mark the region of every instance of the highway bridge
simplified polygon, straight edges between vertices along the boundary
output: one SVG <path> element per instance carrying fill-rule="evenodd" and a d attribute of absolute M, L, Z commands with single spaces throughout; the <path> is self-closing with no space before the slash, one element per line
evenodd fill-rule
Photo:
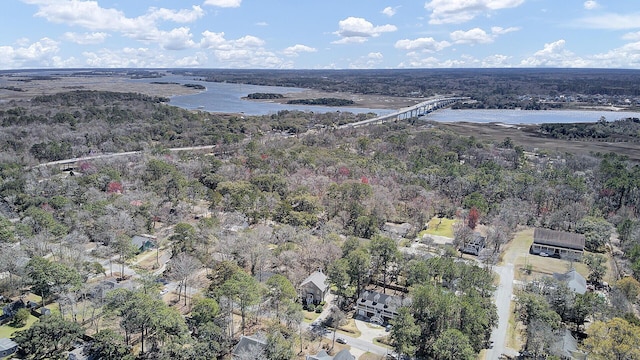
<path fill-rule="evenodd" d="M 338 128 L 347 128 L 364 126 L 374 124 L 379 124 L 390 121 L 404 120 L 419 117 L 448 106 L 460 101 L 468 100 L 468 97 L 448 97 L 446 98 L 439 98 L 431 99 L 409 107 L 403 108 L 395 112 L 370 119 L 352 123 L 342 125 Z"/>

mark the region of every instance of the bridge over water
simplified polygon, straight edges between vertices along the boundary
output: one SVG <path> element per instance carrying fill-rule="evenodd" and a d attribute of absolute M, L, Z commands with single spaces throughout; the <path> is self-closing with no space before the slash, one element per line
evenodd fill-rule
<path fill-rule="evenodd" d="M 338 128 L 346 128 L 364 126 L 374 124 L 380 124 L 389 121 L 403 120 L 407 119 L 416 118 L 427 114 L 442 108 L 447 107 L 459 101 L 468 100 L 468 97 L 449 97 L 445 98 L 437 98 L 425 101 L 415 105 L 401 109 L 395 112 L 374 118 L 352 123 L 342 125 Z"/>

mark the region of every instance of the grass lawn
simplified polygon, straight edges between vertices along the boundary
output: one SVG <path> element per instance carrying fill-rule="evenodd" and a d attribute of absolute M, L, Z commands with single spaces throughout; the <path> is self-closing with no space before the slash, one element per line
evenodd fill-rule
<path fill-rule="evenodd" d="M 529 254 L 529 249 L 533 241 L 533 233 L 534 229 L 530 228 L 516 233 L 513 240 L 507 246 L 503 254 L 502 263 L 514 263 L 514 277 L 516 280 L 527 281 L 544 276 L 548 276 L 554 273 L 564 273 L 568 271 L 573 267 L 579 273 L 586 278 L 588 275 L 588 269 L 586 265 L 580 262 L 573 262 L 566 260 Z M 531 274 L 527 274 L 524 269 L 529 265 L 531 268 Z"/>
<path fill-rule="evenodd" d="M 419 233 L 419 238 L 426 234 L 431 235 L 443 236 L 452 238 L 454 237 L 453 228 L 453 224 L 455 223 L 456 219 L 451 219 L 434 217 L 429 221 L 428 228 L 424 230 Z"/>
<path fill-rule="evenodd" d="M 390 339 L 389 336 L 384 336 L 382 337 L 374 338 L 374 344 L 388 349 L 393 349 L 393 345 L 392 347 L 389 343 Z"/>
<path fill-rule="evenodd" d="M 320 315 L 320 313 L 312 312 L 310 312 L 305 310 L 303 311 L 304 317 L 303 321 L 310 323 L 317 319 Z"/>
<path fill-rule="evenodd" d="M 357 338 L 361 336 L 361 332 L 358 329 L 355 323 L 355 319 L 348 319 L 348 320 L 347 324 L 339 327 L 337 332 L 340 333 L 351 336 L 352 337 Z"/>
<path fill-rule="evenodd" d="M 514 312 L 515 308 L 515 302 L 511 300 L 510 307 L 510 315 L 507 330 L 506 340 L 505 343 L 506 347 L 513 349 L 520 349 L 523 344 L 521 336 L 521 331 L 522 329 L 518 326 L 519 322 L 517 322 Z"/>
<path fill-rule="evenodd" d="M 27 321 L 25 326 L 20 328 L 15 328 L 7 324 L 2 326 L 0 326 L 0 338 L 10 338 L 12 334 L 16 333 L 15 332 L 27 329 L 32 326 L 32 324 L 36 322 L 38 319 L 32 315 L 31 314 L 27 320 Z"/>
<path fill-rule="evenodd" d="M 359 357 L 358 360 L 380 360 L 384 359 L 384 356 L 380 355 L 374 354 L 367 352 Z"/>

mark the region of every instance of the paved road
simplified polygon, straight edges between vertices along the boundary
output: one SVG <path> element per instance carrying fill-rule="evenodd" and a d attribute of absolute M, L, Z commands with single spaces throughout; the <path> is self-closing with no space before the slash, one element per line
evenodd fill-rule
<path fill-rule="evenodd" d="M 490 360 L 499 359 L 502 353 L 513 354 L 513 350 L 506 348 L 506 343 L 508 323 L 510 312 L 510 304 L 513 292 L 514 270 L 513 264 L 507 264 L 502 266 L 495 266 L 494 270 L 500 278 L 500 282 L 495 293 L 495 302 L 497 307 L 498 319 L 498 327 L 492 332 L 491 339 L 493 342 L 493 348 L 487 350 L 485 359 Z"/>

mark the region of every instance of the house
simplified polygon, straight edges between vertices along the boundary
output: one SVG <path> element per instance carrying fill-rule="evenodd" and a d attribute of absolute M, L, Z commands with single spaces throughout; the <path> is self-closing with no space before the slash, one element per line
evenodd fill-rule
<path fill-rule="evenodd" d="M 580 260 L 584 251 L 585 241 L 584 235 L 575 233 L 538 228 L 534 229 L 534 236 L 533 243 L 530 249 L 530 253 L 540 255 L 542 254 L 550 256 L 573 260 Z"/>
<path fill-rule="evenodd" d="M 551 355 L 557 356 L 560 359 L 565 360 L 571 360 L 578 359 L 582 360 L 587 358 L 587 354 L 579 350 L 578 349 L 578 341 L 572 334 L 569 330 L 565 329 L 566 330 L 560 332 L 560 335 L 558 339 L 552 346 L 551 351 Z"/>
<path fill-rule="evenodd" d="M 317 355 L 308 355 L 306 356 L 306 360 L 355 360 L 355 356 L 350 353 L 347 349 L 343 349 L 334 356 L 330 356 L 325 350 L 321 350 Z"/>
<path fill-rule="evenodd" d="M 470 241 L 466 244 L 464 248 L 461 249 L 461 252 L 473 255 L 478 256 L 485 246 L 486 237 L 482 236 L 478 232 L 474 232 Z"/>
<path fill-rule="evenodd" d="M 399 224 L 390 222 L 386 222 L 382 229 L 393 238 L 402 238 L 406 237 L 408 233 L 412 230 L 413 226 L 409 223 L 405 223 Z"/>
<path fill-rule="evenodd" d="M 299 291 L 300 297 L 303 301 L 304 304 L 318 304 L 324 300 L 329 291 L 329 283 L 327 277 L 321 270 L 317 270 L 304 280 L 299 287 Z"/>
<path fill-rule="evenodd" d="M 261 360 L 265 358 L 263 352 L 266 345 L 266 340 L 259 336 L 242 336 L 239 342 L 234 348 L 232 352 L 232 358 L 240 360 Z"/>
<path fill-rule="evenodd" d="M 382 324 L 394 318 L 398 315 L 397 310 L 402 304 L 402 297 L 384 294 L 373 291 L 364 291 L 356 302 L 356 308 L 358 315 L 369 318 L 371 322 Z"/>
<path fill-rule="evenodd" d="M 4 306 L 2 310 L 2 314 L 0 317 L 0 325 L 4 324 L 12 320 L 15 315 L 19 309 L 26 307 L 26 303 L 21 299 L 19 299 Z"/>
<path fill-rule="evenodd" d="M 568 272 L 564 274 L 558 273 L 554 273 L 553 276 L 556 279 L 566 284 L 573 291 L 578 294 L 584 294 L 587 290 L 587 286 L 586 279 L 574 269 L 573 269 Z"/>
<path fill-rule="evenodd" d="M 16 352 L 18 348 L 18 344 L 11 340 L 12 339 L 4 338 L 0 338 L 0 358 L 3 358 L 8 356 Z"/>
<path fill-rule="evenodd" d="M 157 241 L 157 237 L 152 235 L 146 234 L 136 235 L 132 238 L 131 242 L 136 248 L 138 252 L 143 252 L 155 247 Z"/>

